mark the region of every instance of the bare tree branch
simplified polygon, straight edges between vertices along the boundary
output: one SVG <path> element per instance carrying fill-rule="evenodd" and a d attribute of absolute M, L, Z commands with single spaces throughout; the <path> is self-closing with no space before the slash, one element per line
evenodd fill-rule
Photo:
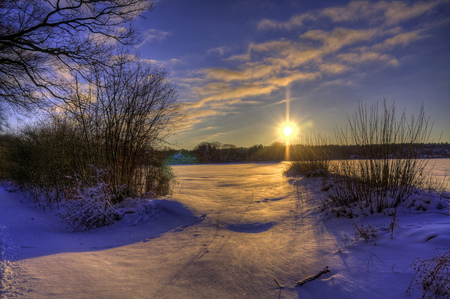
<path fill-rule="evenodd" d="M 49 99 L 58 100 L 66 98 L 67 94 L 67 88 L 74 76 L 83 76 L 86 80 L 89 67 L 95 65 L 106 65 L 113 48 L 118 43 L 125 46 L 136 43 L 138 36 L 136 30 L 132 27 L 131 21 L 153 5 L 149 0 L 29 0 L 25 1 L 7 0 L 0 0 L 0 69 L 0 102 L 14 108 L 31 108 L 35 106 L 45 104 Z"/>

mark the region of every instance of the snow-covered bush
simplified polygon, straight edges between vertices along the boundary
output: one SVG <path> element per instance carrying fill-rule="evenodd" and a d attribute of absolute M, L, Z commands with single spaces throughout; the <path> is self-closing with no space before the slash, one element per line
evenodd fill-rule
<path fill-rule="evenodd" d="M 119 202 L 114 203 L 115 195 L 111 192 L 111 188 L 105 183 L 99 182 L 97 186 L 83 190 L 76 185 L 66 193 L 66 202 L 62 206 L 59 216 L 73 227 L 75 231 L 80 230 L 82 231 L 100 227 L 110 225 L 123 218 L 126 214 L 145 215 L 152 215 L 155 211 L 151 200 L 147 200 L 156 196 L 153 192 L 148 192 L 144 194 L 143 198 L 139 197 L 131 198 L 125 198 Z M 77 181 L 75 177 L 74 181 Z"/>
<path fill-rule="evenodd" d="M 79 230 L 88 230 L 94 228 L 112 224 L 122 217 L 112 204 L 111 201 L 111 194 L 109 186 L 105 184 L 100 184 L 94 188 L 91 188 L 85 191 L 84 194 L 80 194 L 72 199 L 66 202 L 63 208 L 63 212 L 60 213 L 60 217 L 70 224 L 74 229 L 74 231 Z"/>

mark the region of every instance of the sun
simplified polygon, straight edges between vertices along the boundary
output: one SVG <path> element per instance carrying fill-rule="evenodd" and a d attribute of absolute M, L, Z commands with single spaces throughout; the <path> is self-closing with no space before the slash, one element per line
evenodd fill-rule
<path fill-rule="evenodd" d="M 296 132 L 296 128 L 295 124 L 288 122 L 286 122 L 281 126 L 280 133 L 283 138 L 288 139 L 293 138 Z"/>
<path fill-rule="evenodd" d="M 284 135 L 287 137 L 288 137 L 292 134 L 293 130 L 291 126 L 287 125 L 286 125 L 283 130 Z"/>

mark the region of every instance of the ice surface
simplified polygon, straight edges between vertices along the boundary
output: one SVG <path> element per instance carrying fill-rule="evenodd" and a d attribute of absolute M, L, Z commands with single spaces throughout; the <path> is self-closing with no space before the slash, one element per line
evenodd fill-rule
<path fill-rule="evenodd" d="M 419 288 L 409 297 L 405 292 L 414 274 L 411 264 L 415 258 L 432 258 L 437 249 L 450 250 L 450 221 L 448 209 L 431 208 L 426 212 L 403 208 L 398 213 L 400 227 L 395 230 L 393 240 L 386 228 L 392 217 L 377 215 L 366 218 L 323 220 L 323 214 L 316 209 L 321 199 L 314 186 L 314 180 L 293 180 L 282 175 L 285 163 L 271 164 L 191 165 L 174 167 L 177 178 L 173 196 L 156 200 L 152 204 L 159 212 L 147 217 L 130 214 L 123 220 L 110 227 L 75 233 L 51 212 L 33 209 L 21 195 L 0 189 L 0 242 L 3 248 L 2 289 L 4 297 L 46 298 L 290 298 L 418 298 L 422 294 Z M 378 235 L 373 243 L 345 238 L 355 234 L 354 222 L 359 225 L 372 225 L 378 229 Z M 295 287 L 296 282 L 313 275 L 326 266 L 332 271 L 300 287 Z M 285 286 L 280 290 L 274 280 Z M 430 201 L 435 208 L 436 199 Z M 448 160 L 442 160 L 447 167 Z"/>

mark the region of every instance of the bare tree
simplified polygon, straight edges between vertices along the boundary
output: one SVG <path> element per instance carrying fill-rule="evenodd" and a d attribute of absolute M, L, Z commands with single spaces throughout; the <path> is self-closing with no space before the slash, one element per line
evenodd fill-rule
<path fill-rule="evenodd" d="M 25 1 L 9 0 L 0 0 L 0 104 L 4 103 L 13 108 L 28 108 L 45 103 L 45 99 L 62 99 L 67 96 L 66 85 L 70 84 L 73 73 L 84 76 L 88 66 L 105 64 L 107 55 L 117 42 L 126 46 L 136 42 L 137 33 L 130 22 L 144 11 L 152 7 L 152 3 L 147 0 L 29 0 Z"/>
<path fill-rule="evenodd" d="M 126 185 L 135 191 L 154 191 L 155 186 L 150 186 L 151 182 L 147 178 L 152 174 L 144 172 L 152 169 L 147 167 L 160 161 L 154 157 L 152 150 L 162 144 L 167 136 L 173 133 L 181 114 L 180 106 L 177 102 L 174 86 L 166 80 L 164 71 L 145 62 L 134 56 L 128 55 L 121 55 L 114 57 L 111 69 L 94 68 L 93 75 L 95 84 L 92 83 L 88 86 L 79 84 L 75 94 L 67 108 L 69 119 L 73 119 L 83 135 L 91 156 L 97 159 L 94 163 L 108 171 L 111 187 L 116 189 L 122 185 Z"/>

